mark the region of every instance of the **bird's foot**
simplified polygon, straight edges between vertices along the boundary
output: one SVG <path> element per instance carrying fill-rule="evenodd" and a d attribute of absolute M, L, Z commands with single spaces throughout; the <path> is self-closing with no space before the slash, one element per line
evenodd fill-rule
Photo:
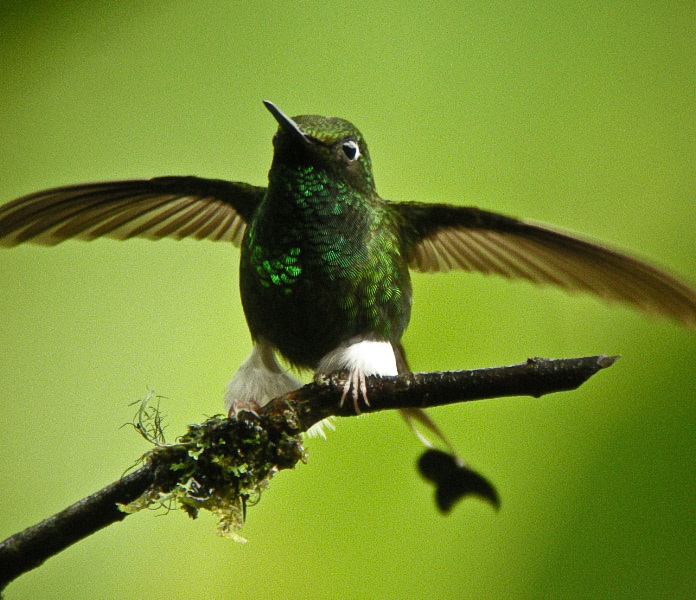
<path fill-rule="evenodd" d="M 237 420 L 240 412 L 248 412 L 259 418 L 258 410 L 261 408 L 261 405 L 253 400 L 250 399 L 246 400 L 242 400 L 232 399 L 228 414 L 228 418 L 233 418 Z"/>
<path fill-rule="evenodd" d="M 367 394 L 366 376 L 364 370 L 354 367 L 349 372 L 347 376 L 339 406 L 342 407 L 348 395 L 352 395 L 353 404 L 356 414 L 361 414 L 359 403 L 361 396 L 366 406 L 370 406 Z"/>
<path fill-rule="evenodd" d="M 237 371 L 227 387 L 225 398 L 225 407 L 228 411 L 229 417 L 237 418 L 240 412 L 246 411 L 258 417 L 258 411 L 272 399 L 294 390 L 302 386 L 301 382 L 283 370 L 276 361 L 273 348 L 264 342 L 260 342 L 255 344 L 250 355 Z"/>
<path fill-rule="evenodd" d="M 367 393 L 366 377 L 371 375 L 388 376 L 394 376 L 398 374 L 394 350 L 390 341 L 382 340 L 370 340 L 355 338 L 346 342 L 325 355 L 319 363 L 315 372 L 315 377 L 325 374 L 337 372 L 348 372 L 339 406 L 342 407 L 348 396 L 352 396 L 355 413 L 360 414 L 360 401 L 361 397 L 366 406 L 370 406 Z"/>

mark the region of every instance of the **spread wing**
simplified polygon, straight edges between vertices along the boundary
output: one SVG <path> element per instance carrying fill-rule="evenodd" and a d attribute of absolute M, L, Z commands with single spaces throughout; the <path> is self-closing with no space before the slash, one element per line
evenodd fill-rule
<path fill-rule="evenodd" d="M 537 283 L 557 285 L 570 291 L 589 292 L 605 299 L 627 303 L 645 311 L 671 317 L 690 327 L 696 327 L 696 291 L 660 269 L 615 250 L 539 225 L 475 208 L 422 203 L 393 203 L 398 213 L 405 251 L 412 269 L 427 272 L 445 271 L 456 269 L 498 274 L 513 279 L 524 279 Z"/>
<path fill-rule="evenodd" d="M 103 236 L 119 239 L 142 237 L 155 240 L 167 237 L 181 239 L 185 237 L 229 241 L 239 245 L 246 225 L 264 196 L 266 189 L 243 183 L 206 179 L 188 176 L 96 183 L 54 188 L 22 197 L 0 207 L 0 246 L 13 246 L 27 241 L 47 245 L 53 245 L 71 238 L 90 240 Z"/>

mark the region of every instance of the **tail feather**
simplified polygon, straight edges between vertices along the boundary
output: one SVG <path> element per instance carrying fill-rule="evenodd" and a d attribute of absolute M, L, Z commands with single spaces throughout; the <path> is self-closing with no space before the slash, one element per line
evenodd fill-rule
<path fill-rule="evenodd" d="M 445 435 L 426 411 L 422 409 L 414 408 L 400 410 L 401 415 L 418 439 L 429 449 L 435 448 L 434 446 L 417 426 L 416 421 L 440 440 L 445 446 L 459 465 L 464 466 L 464 462 L 449 439 Z M 398 373 L 402 374 L 411 372 L 406 357 L 405 351 L 401 342 L 394 344 L 394 349 Z"/>

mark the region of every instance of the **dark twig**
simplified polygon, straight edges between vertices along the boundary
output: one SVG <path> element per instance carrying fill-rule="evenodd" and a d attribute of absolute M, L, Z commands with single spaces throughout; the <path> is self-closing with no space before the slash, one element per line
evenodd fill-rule
<path fill-rule="evenodd" d="M 579 358 L 559 359 L 529 358 L 525 363 L 509 366 L 470 370 L 427 373 L 413 373 L 397 377 L 371 378 L 368 392 L 369 406 L 360 406 L 364 413 L 390 409 L 415 408 L 428 408 L 461 402 L 511 396 L 527 396 L 538 397 L 550 393 L 575 389 L 600 370 L 612 365 L 619 357 L 600 355 Z M 315 423 L 329 416 L 340 416 L 347 417 L 355 415 L 352 402 L 348 401 L 341 407 L 336 405 L 335 398 L 342 394 L 344 380 L 341 374 L 333 374 L 320 382 L 308 385 L 273 401 L 265 407 L 265 412 L 272 414 L 290 407 L 296 416 L 301 431 L 305 431 Z"/>
<path fill-rule="evenodd" d="M 207 446 L 215 446 L 218 439 L 229 444 L 240 428 L 255 427 L 255 437 L 262 431 L 271 445 L 275 443 L 274 453 L 258 476 L 265 482 L 276 470 L 293 467 L 303 457 L 301 445 L 295 436 L 328 416 L 354 416 L 352 401 L 338 407 L 344 380 L 340 374 L 336 374 L 272 401 L 259 411 L 259 418 L 248 422 L 223 419 L 211 420 L 201 425 L 192 427 L 180 444 L 156 449 L 146 457 L 145 465 L 137 470 L 47 519 L 12 536 L 0 544 L 0 589 L 20 575 L 42 564 L 45 560 L 107 525 L 122 520 L 129 514 L 121 508 L 144 498 L 151 503 L 169 492 L 187 487 L 186 510 L 194 516 L 199 507 L 207 508 L 212 494 L 196 489 L 194 494 L 190 491 L 191 481 L 198 486 L 207 474 L 194 476 L 186 472 L 187 449 L 191 447 L 193 432 L 203 437 Z M 598 371 L 611 365 L 617 357 L 594 356 L 561 360 L 531 359 L 521 365 L 465 371 L 412 374 L 388 378 L 368 377 L 370 406 L 364 406 L 364 412 L 405 408 L 425 408 L 458 402 L 516 395 L 540 396 L 547 393 L 575 389 Z M 248 496 L 240 488 L 239 479 L 233 483 L 243 507 Z M 197 454 L 197 462 L 206 462 L 200 459 L 205 454 Z"/>
<path fill-rule="evenodd" d="M 154 471 L 151 464 L 128 475 L 68 507 L 62 511 L 4 540 L 0 546 L 0 589 L 21 574 L 37 567 L 50 557 L 106 526 L 124 519 L 128 514 L 118 509 L 117 503 L 128 503 L 139 497 L 152 484 Z"/>

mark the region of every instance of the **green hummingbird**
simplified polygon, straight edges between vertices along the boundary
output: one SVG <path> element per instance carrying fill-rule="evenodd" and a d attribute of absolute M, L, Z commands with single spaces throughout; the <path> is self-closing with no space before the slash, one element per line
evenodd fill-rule
<path fill-rule="evenodd" d="M 100 237 L 191 238 L 230 242 L 241 246 L 240 285 L 242 303 L 253 343 L 252 352 L 228 385 L 225 400 L 229 412 L 255 408 L 302 384 L 277 362 L 278 354 L 299 369 L 311 369 L 318 375 L 344 369 L 348 374 L 341 401 L 350 398 L 357 413 L 361 402 L 369 403 L 365 379 L 369 375 L 390 376 L 409 371 L 401 339 L 409 321 L 412 298 L 410 270 L 431 272 L 461 269 L 557 286 L 627 303 L 647 312 L 665 315 L 693 328 L 696 323 L 696 291 L 664 271 L 618 251 L 545 226 L 472 207 L 384 200 L 376 191 L 367 144 L 358 129 L 346 120 L 313 115 L 288 117 L 271 102 L 263 102 L 280 126 L 273 139 L 274 154 L 267 187 L 188 176 L 84 184 L 39 191 L 0 207 L 0 245 L 11 246 L 28 241 L 50 245 L 72 238 L 90 240 Z M 404 416 L 415 430 L 415 420 L 448 443 L 423 411 L 407 411 Z"/>

